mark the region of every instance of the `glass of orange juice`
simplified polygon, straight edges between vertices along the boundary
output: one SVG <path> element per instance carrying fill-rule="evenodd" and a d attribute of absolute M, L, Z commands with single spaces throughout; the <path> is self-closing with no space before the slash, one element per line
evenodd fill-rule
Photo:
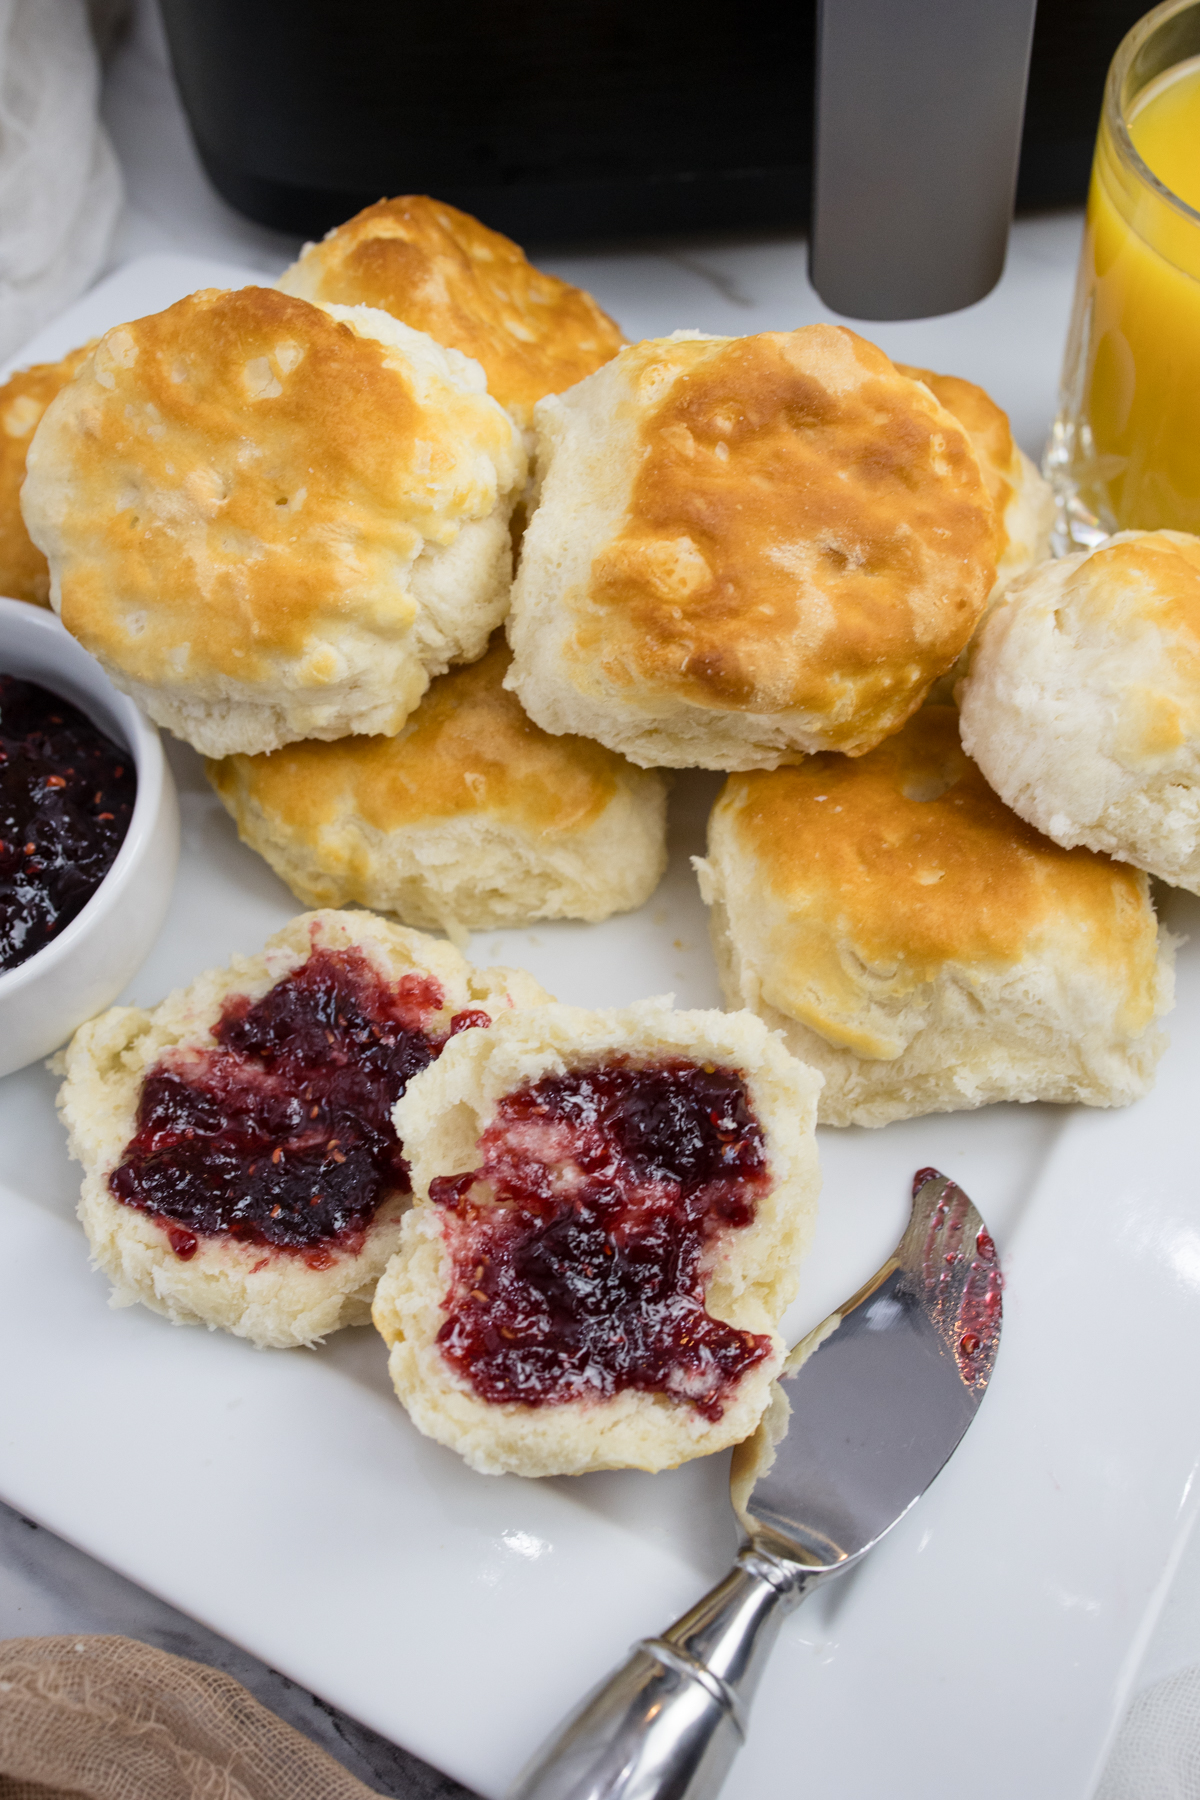
<path fill-rule="evenodd" d="M 1173 528 L 1200 534 L 1200 0 L 1167 0 L 1139 22 L 1124 39 L 1109 71 L 1093 166 L 1085 235 L 1063 375 L 1060 408 L 1044 464 L 1060 501 L 1059 551 L 1089 546 L 1115 530 Z"/>

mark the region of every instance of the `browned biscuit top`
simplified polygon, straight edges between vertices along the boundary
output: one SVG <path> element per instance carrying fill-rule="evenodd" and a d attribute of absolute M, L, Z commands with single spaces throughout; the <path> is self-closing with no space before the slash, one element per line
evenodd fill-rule
<path fill-rule="evenodd" d="M 424 196 L 406 196 L 377 202 L 309 248 L 280 281 L 284 290 L 327 303 L 375 306 L 482 363 L 491 393 L 525 425 L 538 398 L 563 391 L 610 359 L 625 341 L 619 329 L 586 292 L 534 268 L 516 244 L 457 209 Z"/>
<path fill-rule="evenodd" d="M 375 633 L 398 637 L 416 616 L 403 576 L 425 541 L 451 542 L 462 519 L 486 514 L 495 502 L 495 467 L 480 451 L 512 461 L 512 426 L 497 405 L 436 373 L 447 353 L 416 337 L 415 360 L 304 301 L 261 287 L 232 291 L 202 290 L 163 312 L 112 329 L 44 418 L 30 453 L 25 515 L 60 570 L 62 618 L 75 637 L 143 682 L 180 681 L 215 673 L 242 681 L 269 681 L 282 657 L 299 663 L 294 679 L 315 689 L 341 677 L 338 633 L 358 624 Z"/>
<path fill-rule="evenodd" d="M 31 438 L 48 404 L 74 375 L 93 347 L 90 343 L 54 363 L 37 364 L 14 373 L 0 388 L 0 594 L 40 605 L 49 606 L 49 573 L 46 559 L 30 539 L 21 514 L 19 498 L 26 471 L 26 457 Z"/>
<path fill-rule="evenodd" d="M 240 793 L 304 841 L 316 842 L 331 824 L 357 822 L 385 834 L 413 825 L 462 815 L 485 816 L 538 835 L 579 833 L 591 827 L 614 796 L 622 776 L 645 780 L 616 754 L 577 736 L 551 736 L 528 720 L 516 698 L 501 686 L 511 655 L 500 636 L 480 661 L 435 679 L 418 709 L 396 737 L 358 736 L 331 742 L 296 742 L 267 755 L 235 755 L 206 765 L 215 788 L 231 805 Z"/>
<path fill-rule="evenodd" d="M 935 978 L 945 963 L 992 968 L 1015 965 L 1029 955 L 1085 961 L 1122 996 L 1122 1025 L 1136 1035 L 1150 1023 L 1155 1011 L 1156 923 L 1138 872 L 1085 849 L 1061 850 L 1007 809 L 960 747 L 954 708 L 933 706 L 920 710 L 899 733 L 859 760 L 825 752 L 796 767 L 730 776 L 718 805 L 722 829 L 730 833 L 768 899 L 770 995 L 783 1010 L 866 1055 L 882 1054 L 868 1032 L 855 1029 L 871 996 L 905 994 Z"/>
<path fill-rule="evenodd" d="M 1004 515 L 1013 495 L 1012 476 L 1016 451 L 1008 417 L 981 387 L 961 377 L 942 375 L 926 369 L 897 364 L 899 372 L 926 385 L 943 407 L 955 417 L 967 433 L 978 459 L 1003 539 L 1007 536 L 1004 529 Z"/>
<path fill-rule="evenodd" d="M 1054 609 L 1059 629 L 1078 651 L 1102 658 L 1092 674 L 1107 676 L 1108 704 L 1116 730 L 1111 745 L 1120 763 L 1129 768 L 1152 768 L 1200 737 L 1200 539 L 1183 533 L 1160 531 L 1119 537 L 1092 552 L 1070 574 Z"/>
<path fill-rule="evenodd" d="M 1200 538 L 1179 532 L 1159 531 L 1120 536 L 1096 549 L 1072 572 L 1063 593 L 1071 608 L 1071 618 L 1083 626 L 1123 625 L 1129 632 L 1148 626 L 1165 635 L 1174 661 L 1184 659 L 1196 693 L 1200 697 Z"/>
<path fill-rule="evenodd" d="M 968 640 L 994 579 L 997 537 L 991 504 L 967 436 L 951 415 L 875 348 L 843 327 L 813 326 L 741 339 L 652 341 L 624 353 L 640 404 L 639 463 L 625 525 L 592 564 L 589 611 L 576 638 L 582 656 L 597 656 L 614 685 L 666 694 L 712 709 L 774 713 L 803 709 L 826 720 L 830 742 L 854 749 L 897 727 Z"/>

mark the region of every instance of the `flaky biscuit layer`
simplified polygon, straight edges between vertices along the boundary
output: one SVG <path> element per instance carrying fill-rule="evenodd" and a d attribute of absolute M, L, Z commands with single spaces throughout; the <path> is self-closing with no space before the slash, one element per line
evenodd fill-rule
<path fill-rule="evenodd" d="M 1122 532 L 1091 550 L 1043 564 L 1011 587 L 989 618 L 972 655 L 971 673 L 960 689 L 963 742 L 1007 804 L 1058 843 L 1097 849 L 1193 893 L 1200 893 L 1200 539 L 1182 532 Z"/>
<path fill-rule="evenodd" d="M 820 1116 L 824 1123 L 878 1125 L 893 1119 L 1008 1100 L 1125 1104 L 1148 1090 L 1166 1040 L 1155 1024 L 1172 1003 L 1172 941 L 1158 931 L 1145 877 L 1089 852 L 1061 850 L 1007 810 L 962 750 L 952 707 L 928 707 L 870 755 L 856 761 L 825 754 L 793 769 L 731 776 L 711 816 L 707 861 L 697 863 L 725 996 L 783 1030 L 790 1048 L 825 1074 Z"/>

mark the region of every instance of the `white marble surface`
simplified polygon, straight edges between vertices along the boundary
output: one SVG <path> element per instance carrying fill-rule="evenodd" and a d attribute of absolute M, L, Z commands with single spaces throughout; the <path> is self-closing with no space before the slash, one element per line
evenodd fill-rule
<path fill-rule="evenodd" d="M 293 1682 L 0 1503 L 0 1637 L 117 1634 L 133 1638 L 163 1650 L 222 1670 L 243 1684 L 262 1704 L 322 1747 L 370 1789 L 393 1800 L 472 1800 L 467 1790 L 320 1701 Z"/>
<path fill-rule="evenodd" d="M 226 1668 L 276 1711 L 323 1743 L 363 1780 L 383 1793 L 410 1796 L 461 1793 L 363 1729 L 334 1715 L 292 1684 L 73 1549 L 0 1507 L 0 1636 L 116 1630 Z M 250 224 L 228 209 L 208 187 L 191 146 L 170 76 L 153 0 L 139 0 L 132 30 L 110 60 L 104 112 L 126 175 L 128 202 L 113 248 L 110 267 L 148 251 L 170 249 L 209 254 L 259 269 L 269 278 L 295 253 L 296 242 Z M 982 382 L 1011 411 L 1017 439 L 1037 456 L 1050 421 L 1079 239 L 1079 219 L 1071 214 L 1019 221 L 1004 279 L 990 299 L 951 318 L 863 329 L 897 358 L 962 373 Z M 613 249 L 542 253 L 542 264 L 590 288 L 632 336 L 655 335 L 683 326 L 728 333 L 787 327 L 830 316 L 807 285 L 801 241 L 760 236 L 752 240 L 684 241 Z M 1185 1555 L 1142 1664 L 1142 1685 L 1200 1660 L 1200 1540 Z"/>

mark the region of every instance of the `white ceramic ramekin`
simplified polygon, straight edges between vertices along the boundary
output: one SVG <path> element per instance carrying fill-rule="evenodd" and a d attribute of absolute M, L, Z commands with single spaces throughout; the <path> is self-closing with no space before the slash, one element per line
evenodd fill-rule
<path fill-rule="evenodd" d="M 77 917 L 48 946 L 0 977 L 0 1077 L 55 1050 L 83 1022 L 111 1003 L 143 962 L 162 925 L 171 896 L 179 851 L 179 812 L 174 784 L 157 732 L 131 699 L 116 690 L 95 660 L 65 630 L 54 614 L 25 603 L 0 597 L 0 672 L 37 682 L 78 706 L 96 725 L 131 752 L 137 768 L 137 792 L 130 826 L 111 870 Z"/>

